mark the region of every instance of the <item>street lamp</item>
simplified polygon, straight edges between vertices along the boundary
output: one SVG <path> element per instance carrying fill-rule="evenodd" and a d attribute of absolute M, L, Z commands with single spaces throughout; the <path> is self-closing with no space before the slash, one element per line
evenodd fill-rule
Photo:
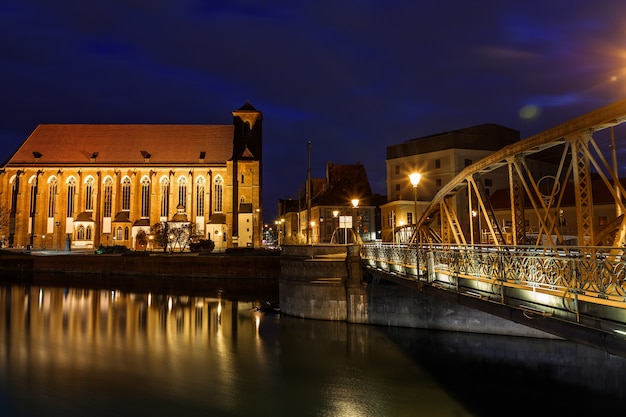
<path fill-rule="evenodd" d="M 421 179 L 421 174 L 419 173 L 413 173 L 409 175 L 410 182 L 414 189 L 414 214 L 415 218 L 413 219 L 413 223 L 416 224 L 417 222 L 417 187 Z"/>
<path fill-rule="evenodd" d="M 335 210 L 331 213 L 333 213 L 333 217 L 337 219 L 337 225 L 336 234 L 335 233 L 332 235 L 335 235 L 338 237 L 336 239 L 338 244 L 339 223 L 339 211 L 337 210 Z M 331 237 L 331 243 L 332 241 L 332 236 Z"/>
<path fill-rule="evenodd" d="M 419 236 L 417 232 L 417 187 L 421 179 L 421 174 L 416 172 L 409 175 L 410 182 L 414 189 L 414 213 L 415 219 L 413 220 L 416 246 L 416 276 L 418 280 L 420 276 L 419 263 L 420 265 L 419 258 Z"/>
<path fill-rule="evenodd" d="M 356 232 L 357 232 L 356 236 L 360 236 L 359 231 L 358 217 L 358 213 L 359 199 L 355 198 L 351 200 L 352 205 L 355 211 L 356 228 Z M 355 238 L 355 243 L 357 243 L 356 240 Z"/>

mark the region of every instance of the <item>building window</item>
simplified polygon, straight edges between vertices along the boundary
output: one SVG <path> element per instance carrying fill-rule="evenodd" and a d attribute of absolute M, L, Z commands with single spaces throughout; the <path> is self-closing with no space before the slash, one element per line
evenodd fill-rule
<path fill-rule="evenodd" d="M 11 185 L 12 185 L 12 192 L 11 205 L 10 210 L 11 216 L 14 216 L 16 212 L 17 208 L 17 204 L 19 187 L 19 177 L 16 176 Z"/>
<path fill-rule="evenodd" d="M 129 228 L 127 227 L 125 227 L 124 232 L 124 240 L 128 241 L 129 239 Z"/>
<path fill-rule="evenodd" d="M 223 210 L 223 180 L 221 176 L 217 176 L 214 181 L 214 191 L 215 207 L 215 211 L 221 213 Z"/>
<path fill-rule="evenodd" d="M 407 215 L 407 224 L 413 224 L 413 214 L 412 212 L 408 212 Z"/>
<path fill-rule="evenodd" d="M 205 182 L 204 178 L 198 178 L 196 181 L 196 216 L 204 216 L 204 207 L 205 203 L 204 199 L 205 189 Z"/>
<path fill-rule="evenodd" d="M 169 213 L 169 179 L 164 177 L 161 181 L 161 208 L 160 217 L 167 217 Z"/>
<path fill-rule="evenodd" d="M 436 159 L 435 162 L 435 168 L 437 169 L 441 168 L 441 161 L 440 159 Z"/>
<path fill-rule="evenodd" d="M 93 211 L 93 193 L 94 181 L 93 177 L 88 177 L 85 182 L 85 210 L 88 211 Z"/>
<path fill-rule="evenodd" d="M 472 160 L 470 159 L 465 159 L 464 162 L 465 167 L 467 167 L 471 165 L 472 164 Z"/>
<path fill-rule="evenodd" d="M 55 211 L 57 191 L 57 179 L 53 177 L 52 177 L 49 182 L 49 188 L 48 211 L 48 217 L 54 217 Z"/>
<path fill-rule="evenodd" d="M 397 165 L 395 167 L 395 175 L 399 175 L 400 173 L 400 167 L 401 166 Z"/>
<path fill-rule="evenodd" d="M 122 228 L 120 227 L 117 228 L 116 236 L 116 240 L 121 241 L 123 236 L 122 233 Z"/>
<path fill-rule="evenodd" d="M 436 186 L 439 187 L 442 185 L 442 180 L 440 179 L 436 179 Z"/>
<path fill-rule="evenodd" d="M 30 205 L 29 209 L 30 217 L 35 217 L 36 207 L 37 185 L 37 178 L 33 178 L 30 182 Z"/>
<path fill-rule="evenodd" d="M 111 217 L 112 209 L 112 200 L 113 188 L 112 186 L 113 182 L 111 178 L 107 177 L 104 184 L 104 198 L 103 217 Z"/>
<path fill-rule="evenodd" d="M 77 240 L 85 240 L 85 229 L 83 225 L 79 225 L 77 229 Z"/>
<path fill-rule="evenodd" d="M 73 217 L 74 211 L 74 205 L 76 189 L 76 181 L 73 177 L 68 180 L 67 185 L 67 217 Z"/>
<path fill-rule="evenodd" d="M 396 188 L 395 186 L 396 191 L 400 191 L 401 187 L 400 184 L 396 184 Z"/>
<path fill-rule="evenodd" d="M 92 238 L 92 228 L 91 226 L 87 226 L 86 231 L 85 239 L 87 240 L 91 240 Z"/>
<path fill-rule="evenodd" d="M 128 211 L 130 210 L 131 190 L 131 183 L 130 178 L 126 177 L 122 180 L 122 210 L 124 211 Z"/>
<path fill-rule="evenodd" d="M 178 206 L 183 206 L 181 207 L 186 208 L 186 201 L 187 181 L 185 177 L 181 177 L 178 182 Z"/>
<path fill-rule="evenodd" d="M 145 218 L 149 217 L 150 213 L 150 181 L 148 177 L 144 177 L 141 182 L 141 199 L 142 197 L 141 206 L 141 217 L 145 217 Z"/>

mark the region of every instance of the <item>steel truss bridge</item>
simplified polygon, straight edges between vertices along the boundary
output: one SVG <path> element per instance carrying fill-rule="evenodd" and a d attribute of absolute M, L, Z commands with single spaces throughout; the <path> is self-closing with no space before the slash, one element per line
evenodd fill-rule
<path fill-rule="evenodd" d="M 626 120 L 626 99 L 508 146 L 467 167 L 438 192 L 413 228 L 411 240 L 403 244 L 364 244 L 361 255 L 364 267 L 381 277 L 402 284 L 433 287 L 458 294 L 459 299 L 472 306 L 562 337 L 596 347 L 626 357 L 626 262 L 624 255 L 626 245 L 625 190 L 620 178 L 620 160 L 626 158 L 626 138 L 620 135 L 620 127 Z M 505 227 L 502 221 L 502 210 L 493 206 L 483 184 L 482 178 L 495 173 L 507 176 L 509 185 Z M 531 165 L 537 160 L 551 163 L 552 170 L 539 178 Z M 569 213 L 570 224 L 566 233 L 563 218 L 564 209 Z M 537 225 L 534 230 L 529 227 L 530 221 Z"/>

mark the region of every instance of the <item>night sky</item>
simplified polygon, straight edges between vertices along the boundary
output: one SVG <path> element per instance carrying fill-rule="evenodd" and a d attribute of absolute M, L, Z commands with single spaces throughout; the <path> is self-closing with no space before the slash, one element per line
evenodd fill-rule
<path fill-rule="evenodd" d="M 364 163 L 373 191 L 385 195 L 385 147 L 418 137 L 485 123 L 496 123 L 519 130 L 524 138 L 626 97 L 626 1 L 566 0 L 485 0 L 478 2 L 443 0 L 429 2 L 410 0 L 302 0 L 226 1 L 156 0 L 58 1 L 0 0 L 0 160 L 6 161 L 39 123 L 153 123 L 232 124 L 232 112 L 248 101 L 264 114 L 264 221 L 274 220 L 278 198 L 294 197 L 307 175 L 307 141 L 311 141 L 312 177 L 324 177 L 326 163 L 351 164 Z"/>

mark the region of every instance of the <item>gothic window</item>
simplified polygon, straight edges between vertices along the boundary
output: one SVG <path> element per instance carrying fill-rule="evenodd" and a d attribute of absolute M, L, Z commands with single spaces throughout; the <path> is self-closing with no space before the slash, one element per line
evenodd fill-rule
<path fill-rule="evenodd" d="M 112 206 L 113 182 L 111 178 L 107 177 L 104 184 L 104 204 L 103 217 L 111 217 L 112 211 Z"/>
<path fill-rule="evenodd" d="M 83 225 L 79 225 L 77 229 L 77 240 L 85 240 L 85 229 Z"/>
<path fill-rule="evenodd" d="M 144 177 L 141 182 L 141 197 L 142 195 L 141 216 L 144 217 L 149 217 L 150 211 L 150 181 L 148 177 Z"/>
<path fill-rule="evenodd" d="M 85 239 L 87 240 L 91 240 L 92 238 L 92 228 L 91 226 L 87 226 L 86 230 L 86 234 Z"/>
<path fill-rule="evenodd" d="M 90 177 L 86 179 L 85 184 L 85 210 L 88 211 L 92 211 L 93 209 L 93 197 L 94 185 L 94 181 L 93 177 Z"/>
<path fill-rule="evenodd" d="M 169 179 L 165 177 L 161 181 L 161 206 L 160 217 L 167 217 L 169 213 Z"/>
<path fill-rule="evenodd" d="M 124 232 L 124 240 L 129 240 L 129 228 L 127 227 L 125 227 Z"/>
<path fill-rule="evenodd" d="M 181 177 L 178 182 L 178 205 L 183 207 L 186 208 L 186 199 L 187 193 L 186 195 L 187 187 L 187 181 L 185 177 Z"/>
<path fill-rule="evenodd" d="M 222 212 L 223 210 L 223 181 L 222 177 L 218 175 L 215 179 L 214 182 L 214 189 L 215 207 L 215 211 L 218 212 Z"/>
<path fill-rule="evenodd" d="M 49 181 L 48 212 L 48 217 L 54 217 L 55 211 L 56 200 L 57 192 L 57 180 L 55 177 L 51 177 Z"/>
<path fill-rule="evenodd" d="M 30 184 L 30 209 L 29 214 L 30 212 L 30 217 L 34 217 L 35 216 L 36 206 L 37 184 L 37 177 L 36 179 L 35 177 L 31 179 Z"/>
<path fill-rule="evenodd" d="M 130 178 L 126 177 L 122 180 L 122 210 L 125 211 L 129 211 L 130 209 L 131 184 Z"/>
<path fill-rule="evenodd" d="M 121 241 L 123 236 L 122 233 L 122 228 L 120 227 L 118 227 L 116 233 L 116 240 Z"/>
<path fill-rule="evenodd" d="M 19 186 L 19 177 L 15 176 L 11 183 L 12 189 L 12 194 L 10 211 L 12 216 L 15 215 L 17 209 L 17 205 Z"/>
<path fill-rule="evenodd" d="M 204 202 L 205 186 L 205 179 L 201 177 L 196 180 L 196 216 L 204 216 L 204 208 L 205 200 Z"/>
<path fill-rule="evenodd" d="M 73 177 L 68 180 L 67 185 L 67 217 L 73 217 L 74 211 L 74 205 L 76 189 L 76 181 Z"/>

